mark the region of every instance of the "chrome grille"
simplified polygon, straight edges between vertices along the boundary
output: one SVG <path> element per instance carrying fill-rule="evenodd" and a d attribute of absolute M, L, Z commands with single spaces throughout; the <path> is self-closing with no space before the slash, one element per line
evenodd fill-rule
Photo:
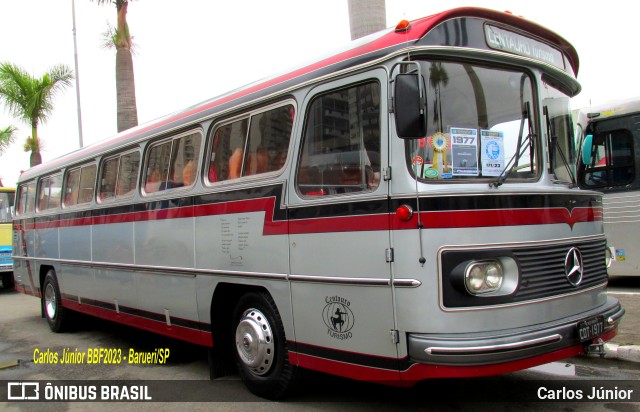
<path fill-rule="evenodd" d="M 606 240 L 602 239 L 567 244 L 538 246 L 512 250 L 520 264 L 521 278 L 520 286 L 514 297 L 514 302 L 543 298 L 573 292 L 607 282 L 607 271 L 605 257 Z M 565 258 L 569 249 L 573 246 L 577 247 L 583 255 L 584 271 L 582 283 L 577 287 L 572 286 L 566 279 L 564 271 Z"/>
<path fill-rule="evenodd" d="M 606 256 L 606 239 L 602 236 L 562 241 L 555 243 L 546 243 L 527 244 L 490 248 L 482 250 L 472 249 L 446 250 L 441 253 L 441 261 L 443 273 L 442 292 L 442 304 L 448 308 L 466 308 L 516 304 L 541 299 L 579 292 L 606 283 L 607 279 Z M 468 293 L 464 285 L 464 275 L 459 269 L 470 262 L 485 259 L 495 259 L 503 256 L 510 256 L 517 262 L 519 271 L 518 285 L 513 293 L 505 295 L 489 296 L 474 296 Z M 580 250 L 583 260 L 583 275 L 581 283 L 574 287 L 565 275 L 565 261 L 568 253 L 574 246 Z"/>

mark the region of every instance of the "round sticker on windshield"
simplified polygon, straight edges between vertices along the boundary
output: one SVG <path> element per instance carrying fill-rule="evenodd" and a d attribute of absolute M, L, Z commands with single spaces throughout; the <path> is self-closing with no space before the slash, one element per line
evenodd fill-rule
<path fill-rule="evenodd" d="M 439 173 L 437 169 L 431 168 L 427 168 L 424 172 L 424 177 L 429 179 L 433 179 L 438 177 Z"/>

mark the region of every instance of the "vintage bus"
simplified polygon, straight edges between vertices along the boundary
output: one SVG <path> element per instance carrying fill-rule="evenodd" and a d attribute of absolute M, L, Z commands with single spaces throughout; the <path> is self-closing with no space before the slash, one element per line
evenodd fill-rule
<path fill-rule="evenodd" d="M 578 163 L 578 172 L 579 184 L 583 189 L 600 191 L 604 193 L 603 199 L 604 213 L 603 217 L 605 233 L 609 244 L 614 248 L 615 262 L 609 269 L 609 276 L 640 276 L 640 247 L 637 234 L 640 229 L 640 169 L 635 166 L 640 163 L 640 98 L 635 98 L 616 101 L 580 110 L 576 119 L 579 142 L 582 148 L 582 161 Z"/>
<path fill-rule="evenodd" d="M 4 288 L 13 288 L 14 284 L 13 279 L 12 243 L 12 213 L 15 195 L 15 188 L 9 187 L 4 187 L 0 186 L 0 273 L 2 284 Z"/>
<path fill-rule="evenodd" d="M 579 92 L 577 52 L 566 40 L 537 24 L 506 13 L 476 8 L 458 8 L 406 23 L 358 40 L 330 57 L 215 98 L 24 172 L 19 181 L 14 232 L 16 289 L 41 298 L 43 315 L 55 333 L 63 330 L 74 310 L 209 347 L 212 377 L 238 372 L 250 391 L 270 399 L 284 396 L 305 368 L 361 380 L 408 385 L 427 378 L 487 376 L 504 373 L 586 353 L 599 353 L 616 332 L 625 309 L 606 293 L 607 277 L 601 193 L 577 188 L 572 165 L 576 158 L 569 99 Z"/>

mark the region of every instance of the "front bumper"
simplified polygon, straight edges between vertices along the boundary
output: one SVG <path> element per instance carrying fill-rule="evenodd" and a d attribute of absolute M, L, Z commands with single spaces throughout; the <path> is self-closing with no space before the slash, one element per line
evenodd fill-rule
<path fill-rule="evenodd" d="M 412 362 L 439 365 L 463 366 L 480 365 L 486 365 L 509 362 L 535 357 L 581 344 L 587 345 L 601 336 L 611 336 L 610 332 L 616 328 L 625 311 L 617 300 L 609 297 L 605 305 L 591 311 L 583 313 L 578 316 L 533 328 L 501 331 L 497 334 L 482 333 L 449 335 L 437 334 L 408 334 L 408 347 L 409 357 Z M 578 324 L 583 321 L 594 318 L 600 316 L 604 317 L 604 331 L 588 341 L 581 341 L 578 331 Z"/>

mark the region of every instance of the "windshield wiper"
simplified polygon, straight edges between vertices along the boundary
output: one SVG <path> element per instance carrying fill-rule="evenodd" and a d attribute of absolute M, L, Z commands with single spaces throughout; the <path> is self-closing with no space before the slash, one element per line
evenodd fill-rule
<path fill-rule="evenodd" d="M 555 132 L 555 129 L 552 124 L 550 120 L 547 106 L 544 106 L 543 111 L 546 118 L 547 127 L 547 131 L 549 138 L 550 142 L 549 147 L 550 145 L 549 153 L 550 151 L 550 162 L 552 170 L 555 170 L 554 166 L 555 162 L 554 152 L 554 148 L 557 148 L 557 150 L 570 179 L 569 186 L 571 188 L 578 186 L 574 176 L 573 172 L 559 143 L 558 142 L 558 138 Z"/>
<path fill-rule="evenodd" d="M 535 137 L 532 128 L 532 124 L 530 114 L 530 103 L 526 102 L 523 109 L 516 151 L 500 174 L 496 180 L 489 183 L 489 188 L 497 188 L 505 182 L 512 167 L 518 164 L 519 160 L 525 152 L 526 153 L 527 149 L 532 148 Z M 528 124 L 528 134 L 523 141 L 524 127 L 525 119 Z M 533 156 L 533 149 L 529 151 Z"/>

